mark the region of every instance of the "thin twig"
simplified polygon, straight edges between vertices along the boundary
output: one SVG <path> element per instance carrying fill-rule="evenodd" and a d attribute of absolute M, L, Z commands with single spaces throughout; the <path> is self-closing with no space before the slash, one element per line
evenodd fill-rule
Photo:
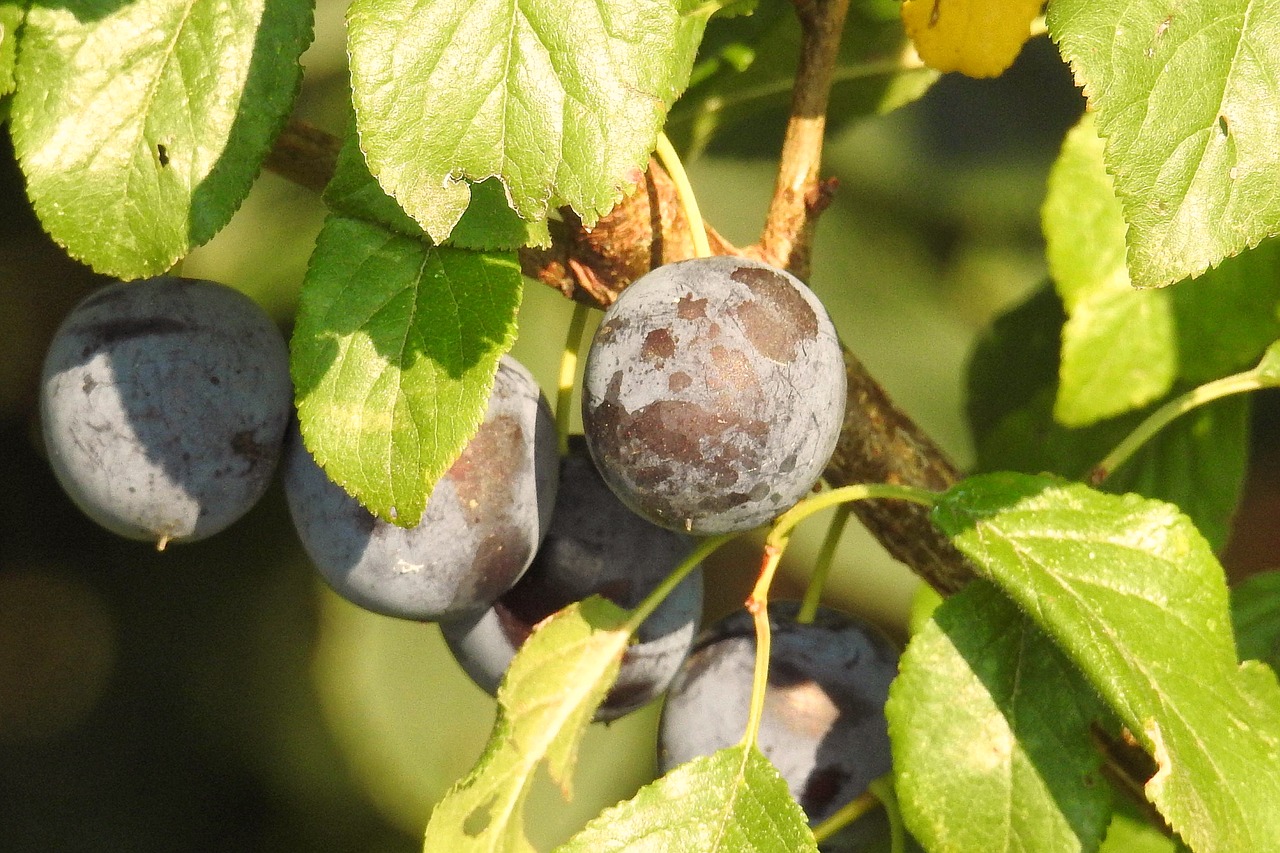
<path fill-rule="evenodd" d="M 829 190 L 819 179 L 828 103 L 849 0 L 795 0 L 796 11 L 802 26 L 802 46 L 793 89 L 791 110 L 780 156 L 778 175 L 765 226 L 756 253 L 760 259 L 791 271 L 804 280 L 808 278 L 812 237 L 817 214 L 829 201 Z"/>

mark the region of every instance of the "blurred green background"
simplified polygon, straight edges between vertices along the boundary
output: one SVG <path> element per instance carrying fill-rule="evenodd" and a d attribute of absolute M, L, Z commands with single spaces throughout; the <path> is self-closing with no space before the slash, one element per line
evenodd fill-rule
<path fill-rule="evenodd" d="M 34 400 L 42 351 L 62 315 L 98 281 L 48 242 L 31 216 L 7 138 L 0 145 L 0 469 L 7 482 L 0 492 L 0 848 L 9 851 L 417 851 L 430 806 L 477 758 L 493 718 L 493 702 L 467 681 L 444 649 L 437 628 L 365 614 L 326 591 L 296 542 L 278 486 L 243 522 L 213 540 L 160 552 L 97 530 L 61 494 L 42 455 Z M 1029 45 L 1011 73 L 993 82 L 945 78 L 920 101 L 893 114 L 849 125 L 831 139 L 824 170 L 841 181 L 835 204 L 821 220 L 812 282 L 848 343 L 901 404 L 965 466 L 973 456 L 963 422 L 964 365 L 972 342 L 992 316 L 1030 292 L 1046 274 L 1037 216 L 1048 166 L 1083 105 L 1052 46 L 1042 37 Z M 252 294 L 287 330 L 323 209 L 317 196 L 266 173 L 228 228 L 184 262 L 183 274 L 225 281 Z M 583 748 L 574 801 L 567 807 L 547 784 L 530 805 L 534 842 L 546 847 L 652 778 L 656 707 L 609 726 L 594 726 Z M 755 241 L 772 188 L 773 164 L 760 153 L 778 150 L 782 125 L 766 119 L 737 130 L 688 166 L 707 219 L 738 245 Z M 902 635 L 916 581 L 852 525 L 837 558 L 830 599 Z M 348 110 L 342 3 L 321 2 L 298 115 L 337 133 Z M 551 389 L 570 307 L 557 293 L 531 284 L 526 293 L 515 354 Z M 755 543 L 743 542 L 710 566 L 709 617 L 740 603 L 759 563 Z M 825 525 L 813 520 L 788 553 L 782 589 L 799 590 Z"/>

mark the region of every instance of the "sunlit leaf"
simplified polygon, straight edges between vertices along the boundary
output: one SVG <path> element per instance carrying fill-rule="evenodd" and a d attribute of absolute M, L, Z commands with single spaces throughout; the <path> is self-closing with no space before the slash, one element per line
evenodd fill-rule
<path fill-rule="evenodd" d="M 30 8 L 23 26 L 11 120 L 14 143 L 33 204 L 44 228 L 72 255 L 102 272 L 127 279 L 158 274 L 219 231 L 241 204 L 291 108 L 302 75 L 298 58 L 311 39 L 312 5 L 308 0 L 135 0 L 126 4 L 73 0 L 56 4 L 36 3 Z"/>
<path fill-rule="evenodd" d="M 817 849 L 802 809 L 790 796 L 786 782 L 757 748 L 737 745 L 681 765 L 639 792 L 634 798 L 604 812 L 555 853 L 599 853 L 628 850 L 693 851 L 700 853 L 772 853 L 785 850 L 800 853 Z"/>
<path fill-rule="evenodd" d="M 471 198 L 471 182 L 500 178 L 510 204 L 523 219 L 539 221 L 555 206 L 570 205 L 589 226 L 638 182 L 671 103 L 685 86 L 707 13 L 686 14 L 686 8 L 703 5 L 672 0 L 602 0 L 550 4 L 533 0 L 470 3 L 459 0 L 354 0 L 348 13 L 353 92 L 361 140 L 370 168 L 383 187 L 438 243 L 449 237 Z"/>
<path fill-rule="evenodd" d="M 292 368 L 302 432 L 308 447 L 329 476 L 379 517 L 408 527 L 418 523 L 436 480 L 448 470 L 483 420 L 498 360 L 513 344 L 522 283 L 514 253 L 484 253 L 431 245 L 367 221 L 331 215 L 323 227 L 305 279 L 291 347 Z"/>
<path fill-rule="evenodd" d="M 1145 784 L 1146 795 L 1178 833 L 1199 853 L 1266 849 L 1280 834 L 1280 714 L 1280 688 L 1271 669 L 1255 662 L 1237 665 L 1223 572 L 1202 536 L 1174 506 L 1133 496 L 1112 496 L 1046 477 L 1002 474 L 980 476 L 963 482 L 940 499 L 933 517 L 984 576 L 994 580 L 1076 665 L 1156 763 L 1157 771 Z"/>
<path fill-rule="evenodd" d="M 991 584 L 977 580 L 938 607 L 906 649 L 886 707 L 893 746 L 895 786 L 908 826 L 929 851 L 1007 850 L 1093 851 L 1102 839 L 1110 814 L 1111 788 L 1101 774 L 1101 758 L 1089 736 L 1089 726 L 1106 712 L 1072 665 L 1040 630 Z"/>
<path fill-rule="evenodd" d="M 498 716 L 485 752 L 471 772 L 456 784 L 433 811 L 426 830 L 425 853 L 484 851 L 533 851 L 523 827 L 523 806 L 536 770 L 543 764 L 568 797 L 578 742 L 613 682 L 631 634 L 624 627 L 627 613 L 603 598 L 594 597 L 569 607 L 539 625 L 519 651 L 500 687 Z"/>
<path fill-rule="evenodd" d="M 1061 379 L 1054 414 L 1064 425 L 1084 426 L 1146 405 L 1166 395 L 1178 381 L 1200 383 L 1252 366 L 1267 345 L 1280 336 L 1280 246 L 1273 240 L 1225 262 L 1201 278 L 1162 289 L 1135 290 L 1131 285 L 1124 259 L 1126 224 L 1103 160 L 1103 144 L 1088 113 L 1069 134 L 1051 174 L 1043 218 L 1050 270 L 1070 317 L 1062 333 Z"/>
<path fill-rule="evenodd" d="M 1280 96 L 1280 5 L 1274 0 L 1136 0 L 1124 3 L 1100 3 L 1093 0 L 1056 0 L 1048 5 L 1047 25 L 1097 114 L 1098 131 L 1106 141 L 1106 158 L 1128 225 L 1128 264 L 1134 284 L 1143 287 L 1166 285 L 1196 274 L 1280 231 L 1280 113 L 1273 107 Z"/>
<path fill-rule="evenodd" d="M 1017 57 L 1030 34 L 1031 23 L 1041 10 L 1043 0 L 905 0 L 902 7 L 902 20 L 922 59 L 931 67 L 943 72 L 958 71 L 972 77 L 994 77 L 1004 72 Z"/>

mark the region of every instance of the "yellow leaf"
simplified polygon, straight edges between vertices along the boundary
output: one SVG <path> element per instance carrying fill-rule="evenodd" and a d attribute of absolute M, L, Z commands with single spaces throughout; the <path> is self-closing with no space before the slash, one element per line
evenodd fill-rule
<path fill-rule="evenodd" d="M 904 27 L 924 63 L 941 72 L 958 71 L 972 77 L 997 77 L 1013 63 L 1030 33 L 1031 23 L 1040 12 L 1044 0 L 905 0 L 902 9 Z"/>

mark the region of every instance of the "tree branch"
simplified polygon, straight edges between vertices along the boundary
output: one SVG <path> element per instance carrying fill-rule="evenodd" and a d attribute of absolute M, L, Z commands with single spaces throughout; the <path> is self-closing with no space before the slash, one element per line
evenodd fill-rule
<path fill-rule="evenodd" d="M 775 188 L 760 242 L 751 253 L 762 260 L 791 271 L 804 281 L 809 279 L 812 236 L 818 213 L 828 205 L 835 186 L 819 181 L 827 108 L 849 0 L 793 0 L 802 28 L 802 46 L 793 89 L 791 110 L 781 152 Z"/>
<path fill-rule="evenodd" d="M 552 222 L 553 246 L 548 249 L 521 249 L 519 255 L 523 273 L 584 304 L 606 308 L 628 284 L 655 266 L 694 256 L 693 244 L 672 181 L 656 162 L 651 161 L 643 189 L 624 200 L 590 230 L 569 210 L 561 210 L 562 220 Z M 883 482 L 944 490 L 960 477 L 938 445 L 893 404 L 884 390 L 846 347 L 845 354 L 849 393 L 842 435 L 825 475 L 832 485 Z M 974 576 L 973 570 L 930 521 L 924 509 L 909 504 L 862 501 L 854 511 L 885 548 L 942 593 L 953 592 Z M 301 185 L 320 191 L 332 176 L 341 140 L 295 119 L 286 126 L 267 161 L 267 168 Z M 806 254 L 816 207 L 806 204 L 779 214 L 792 224 L 773 227 L 775 235 L 792 234 L 785 241 L 793 261 Z M 719 254 L 749 254 L 735 248 L 708 226 L 712 249 Z M 793 159 L 786 172 L 796 174 L 802 158 Z M 813 97 L 796 97 L 796 102 L 817 103 Z M 815 188 L 817 158 L 811 159 Z M 814 6 L 843 6 L 844 1 Z"/>

